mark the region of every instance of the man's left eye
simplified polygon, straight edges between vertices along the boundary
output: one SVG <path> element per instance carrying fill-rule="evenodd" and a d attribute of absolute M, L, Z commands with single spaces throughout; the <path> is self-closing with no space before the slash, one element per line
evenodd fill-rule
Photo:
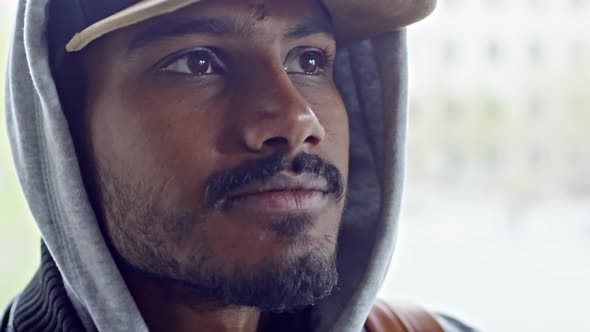
<path fill-rule="evenodd" d="M 300 48 L 294 50 L 289 54 L 285 63 L 285 71 L 290 74 L 320 75 L 329 64 L 329 58 L 325 51 L 314 48 Z"/>

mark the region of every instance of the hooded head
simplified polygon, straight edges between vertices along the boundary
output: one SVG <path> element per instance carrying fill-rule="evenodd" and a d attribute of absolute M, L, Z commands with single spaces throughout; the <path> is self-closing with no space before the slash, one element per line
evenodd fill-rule
<path fill-rule="evenodd" d="M 359 331 L 386 272 L 392 252 L 402 184 L 405 128 L 405 44 L 399 27 L 422 17 L 432 9 L 432 1 L 421 2 L 409 19 L 405 1 L 377 1 L 354 5 L 346 1 L 165 1 L 146 0 L 124 5 L 93 1 L 36 0 L 20 5 L 10 56 L 7 90 L 7 118 L 15 161 L 24 190 L 51 257 L 56 264 L 68 294 L 86 329 L 143 331 L 152 314 L 142 304 L 147 299 L 182 298 L 187 305 L 246 306 L 307 319 L 312 331 Z M 356 11 L 367 24 L 347 23 Z M 394 7 L 380 15 L 383 3 Z"/>

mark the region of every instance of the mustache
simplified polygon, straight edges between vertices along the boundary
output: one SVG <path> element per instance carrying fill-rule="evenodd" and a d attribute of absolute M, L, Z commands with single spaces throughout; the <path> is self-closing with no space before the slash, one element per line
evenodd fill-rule
<path fill-rule="evenodd" d="M 262 159 L 248 161 L 232 169 L 221 171 L 210 176 L 206 181 L 205 198 L 205 203 L 207 207 L 214 208 L 221 202 L 222 202 L 234 191 L 253 182 L 262 182 L 284 171 L 291 171 L 297 174 L 301 174 L 305 173 L 324 178 L 327 183 L 327 190 L 325 193 L 332 196 L 338 201 L 343 200 L 345 189 L 345 180 L 339 169 L 334 165 L 326 161 L 315 155 L 305 153 L 301 153 L 291 160 L 287 157 L 286 153 L 279 152 Z"/>

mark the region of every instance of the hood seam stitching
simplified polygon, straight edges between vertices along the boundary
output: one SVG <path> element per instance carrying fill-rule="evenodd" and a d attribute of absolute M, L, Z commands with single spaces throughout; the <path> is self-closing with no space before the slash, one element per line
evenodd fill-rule
<path fill-rule="evenodd" d="M 58 209 L 60 209 L 56 200 L 56 190 L 52 179 L 53 171 L 49 159 L 47 145 L 44 138 L 46 138 L 46 130 L 42 118 L 42 110 L 40 98 L 39 94 L 35 94 L 34 100 L 36 112 L 36 124 L 38 129 L 36 132 L 37 139 L 40 145 L 40 150 L 42 151 L 41 166 L 43 175 L 43 181 L 48 194 L 47 204 L 49 208 L 50 216 L 50 225 L 58 232 L 61 239 L 66 239 L 65 233 L 60 223 L 60 218 L 61 214 Z M 65 257 L 68 261 L 63 264 L 68 264 L 67 262 L 72 261 L 70 253 L 72 249 L 68 241 L 62 241 L 62 245 L 66 247 L 65 253 Z M 70 269 L 74 275 L 73 277 L 77 280 L 80 279 L 76 269 Z M 60 274 L 63 280 L 63 276 L 60 270 Z"/>

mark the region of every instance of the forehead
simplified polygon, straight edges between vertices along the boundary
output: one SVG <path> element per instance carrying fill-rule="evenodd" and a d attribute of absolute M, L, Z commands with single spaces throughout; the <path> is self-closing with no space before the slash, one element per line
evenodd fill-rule
<path fill-rule="evenodd" d="M 289 38 L 296 38 L 315 33 L 322 33 L 333 36 L 331 20 L 328 12 L 319 0 L 299 0 L 295 1 L 273 0 L 205 0 L 171 13 L 143 22 L 122 31 L 126 35 L 133 39 L 129 47 L 139 46 L 154 39 L 197 33 L 228 37 L 253 38 L 260 37 L 276 39 L 281 36 Z"/>
<path fill-rule="evenodd" d="M 263 21 L 269 18 L 296 19 L 303 16 L 315 16 L 319 17 L 328 15 L 320 0 L 202 0 L 184 9 L 178 11 L 178 13 L 188 13 L 196 15 L 201 14 L 205 15 L 219 13 L 242 15 L 249 18 L 253 18 L 258 21 Z"/>

